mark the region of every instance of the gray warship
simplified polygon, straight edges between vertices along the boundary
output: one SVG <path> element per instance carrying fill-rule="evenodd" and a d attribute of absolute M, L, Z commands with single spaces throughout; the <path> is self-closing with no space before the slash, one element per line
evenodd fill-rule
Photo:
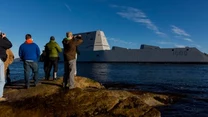
<path fill-rule="evenodd" d="M 129 63 L 127 62 L 142 63 L 190 63 L 203 64 L 207 64 L 208 62 L 208 56 L 207 54 L 202 52 L 195 47 L 174 48 L 161 48 L 157 46 L 148 45 L 142 44 L 139 49 L 131 49 L 120 47 L 113 46 L 111 50 L 106 37 L 103 31 L 99 30 L 96 31 L 88 32 L 87 32 L 75 34 L 73 35 L 82 35 L 84 41 L 83 42 L 78 48 L 80 52 L 80 54 L 77 58 L 77 62 L 116 62 L 114 63 L 120 62 L 124 62 Z M 63 61 L 63 53 L 60 53 L 60 61 Z"/>

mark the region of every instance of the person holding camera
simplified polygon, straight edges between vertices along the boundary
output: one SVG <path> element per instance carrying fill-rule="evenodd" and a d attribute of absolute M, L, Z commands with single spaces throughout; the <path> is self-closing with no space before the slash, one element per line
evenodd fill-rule
<path fill-rule="evenodd" d="M 67 88 L 71 89 L 75 88 L 74 79 L 75 72 L 76 68 L 76 60 L 77 46 L 79 46 L 83 41 L 81 35 L 73 36 L 72 32 L 67 32 L 66 34 L 66 38 L 63 39 L 62 43 L 64 48 L 63 52 L 64 58 L 64 69 L 63 86 L 64 88 L 69 87 Z"/>
<path fill-rule="evenodd" d="M 6 61 L 7 57 L 6 50 L 11 48 L 12 47 L 12 43 L 8 40 L 5 33 L 0 33 L 0 101 L 6 101 L 6 98 L 3 97 L 3 93 L 5 82 L 5 73 L 4 62 Z"/>

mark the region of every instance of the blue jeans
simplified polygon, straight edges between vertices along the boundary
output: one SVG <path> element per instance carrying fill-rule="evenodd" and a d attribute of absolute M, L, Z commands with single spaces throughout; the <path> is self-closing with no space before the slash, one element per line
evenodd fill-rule
<path fill-rule="evenodd" d="M 33 72 L 32 76 L 34 81 L 34 85 L 37 85 L 38 81 L 38 76 L 39 78 L 38 74 L 39 75 L 38 71 L 39 71 L 38 67 L 38 63 L 36 62 L 32 62 L 24 61 L 24 66 L 23 64 L 24 68 L 24 73 L 25 85 L 28 89 L 30 85 L 30 77 L 31 73 L 30 72 L 32 68 L 32 74 Z"/>
<path fill-rule="evenodd" d="M 4 63 L 0 58 L 0 98 L 3 97 L 3 93 L 5 82 L 5 76 L 4 71 L 5 73 L 4 68 Z"/>

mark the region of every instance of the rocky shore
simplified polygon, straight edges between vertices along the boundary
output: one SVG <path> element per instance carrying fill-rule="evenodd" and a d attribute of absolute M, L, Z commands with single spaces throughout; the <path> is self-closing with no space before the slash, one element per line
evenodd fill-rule
<path fill-rule="evenodd" d="M 54 81 L 46 81 L 42 80 L 40 84 L 35 87 L 31 85 L 30 89 L 23 89 L 24 82 L 19 81 L 10 86 L 6 86 L 5 89 L 4 96 L 9 100 L 5 102 L 0 102 L 0 117 L 55 117 L 113 117 L 117 116 L 122 117 L 160 117 L 161 113 L 154 107 L 161 106 L 165 106 L 171 104 L 177 97 L 169 95 L 152 93 L 148 92 L 135 91 L 131 91 L 117 90 L 107 89 L 99 83 L 88 78 L 77 76 L 75 77 L 76 85 L 76 89 L 62 89 L 62 77 Z"/>

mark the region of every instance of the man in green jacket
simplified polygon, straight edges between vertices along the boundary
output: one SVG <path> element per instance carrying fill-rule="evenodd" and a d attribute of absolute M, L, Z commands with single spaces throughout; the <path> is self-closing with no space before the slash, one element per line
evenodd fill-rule
<path fill-rule="evenodd" d="M 45 46 L 46 58 L 48 58 L 46 66 L 45 79 L 48 80 L 49 80 L 50 76 L 50 72 L 53 66 L 53 79 L 54 81 L 57 77 L 58 66 L 59 54 L 59 53 L 63 51 L 62 50 L 61 48 L 55 40 L 55 38 L 56 37 L 52 36 L 51 35 L 50 40 Z"/>

